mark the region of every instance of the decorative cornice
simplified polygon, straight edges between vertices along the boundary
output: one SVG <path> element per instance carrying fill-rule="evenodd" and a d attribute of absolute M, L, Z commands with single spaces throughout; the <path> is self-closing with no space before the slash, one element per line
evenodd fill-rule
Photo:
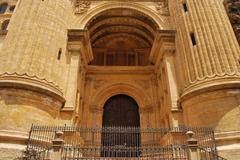
<path fill-rule="evenodd" d="M 63 103 L 65 100 L 63 97 L 63 93 L 59 86 L 55 83 L 47 80 L 45 78 L 41 78 L 35 75 L 30 75 L 27 73 L 20 74 L 15 72 L 16 73 L 6 73 L 8 72 L 0 74 L 0 86 L 3 87 L 24 88 L 26 89 L 44 93 L 56 98 L 57 99 L 61 102 Z"/>
<path fill-rule="evenodd" d="M 84 61 L 83 63 L 87 64 L 91 61 L 93 60 L 93 55 L 91 46 L 90 41 L 89 35 L 87 31 L 88 30 L 75 29 L 71 29 L 69 30 L 68 31 L 68 51 L 76 51 L 80 53 Z"/>
<path fill-rule="evenodd" d="M 202 93 L 212 91 L 221 89 L 234 88 L 239 88 L 240 86 L 240 79 L 239 75 L 235 74 L 230 74 L 232 75 L 226 74 L 222 75 L 217 75 L 206 77 L 204 79 L 197 81 L 193 82 L 185 87 L 182 94 L 180 100 L 179 98 L 179 103 L 180 103 L 186 99 L 193 97 Z"/>
<path fill-rule="evenodd" d="M 87 66 L 87 74 L 108 74 L 106 73 L 113 74 L 111 73 L 118 74 L 132 74 L 134 71 L 134 74 L 152 74 L 154 71 L 154 66 L 93 66 L 89 65 L 91 66 Z"/>
<path fill-rule="evenodd" d="M 160 62 L 160 61 L 163 57 L 165 53 L 167 53 L 171 52 L 171 53 L 175 52 L 175 41 L 176 31 L 172 30 L 159 30 L 154 41 L 150 55 L 150 56 L 149 60 L 153 63 L 156 64 Z"/>
<path fill-rule="evenodd" d="M 30 75 L 27 73 L 23 73 L 21 74 L 16 72 L 12 73 L 8 73 L 7 72 L 0 74 L 0 80 L 3 80 L 11 78 L 14 79 L 23 78 L 27 81 L 28 79 L 31 80 L 38 82 L 44 83 L 49 86 L 54 87 L 54 89 L 55 89 L 62 94 L 62 92 L 58 84 L 54 83 L 53 81 L 49 81 L 45 78 L 41 78 L 35 75 Z"/>
<path fill-rule="evenodd" d="M 73 29 L 69 29 L 68 32 L 68 42 L 72 42 L 81 41 L 84 39 L 84 35 L 86 31 L 86 30 Z"/>

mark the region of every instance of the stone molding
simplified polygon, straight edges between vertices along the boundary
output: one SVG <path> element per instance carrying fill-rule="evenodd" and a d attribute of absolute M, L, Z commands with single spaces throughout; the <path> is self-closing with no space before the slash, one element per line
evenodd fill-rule
<path fill-rule="evenodd" d="M 123 83 L 115 84 L 117 83 L 111 84 L 111 83 L 106 86 L 102 87 L 93 97 L 97 97 L 92 100 L 92 105 L 90 106 L 96 106 L 101 109 L 104 105 L 107 100 L 111 97 L 115 95 L 122 94 L 124 94 L 134 98 L 138 104 L 139 108 L 144 108 L 145 106 L 149 106 L 148 103 L 150 100 L 147 98 L 142 89 L 136 87 L 129 84 L 121 84 Z M 149 100 L 146 100 L 147 99 Z"/>
<path fill-rule="evenodd" d="M 153 73 L 154 69 L 154 66 L 110 66 L 112 67 L 108 66 L 87 66 L 86 71 L 87 69 L 87 74 L 97 74 L 108 73 L 112 74 L 114 71 L 114 74 L 125 74 L 134 72 L 134 74 L 148 74 Z"/>
<path fill-rule="evenodd" d="M 234 74 L 230 75 L 229 74 L 226 74 L 222 75 L 218 75 L 210 76 L 198 81 L 194 82 L 190 85 L 185 88 L 179 100 L 179 102 L 181 102 L 186 99 L 189 98 L 193 97 L 201 93 L 212 91 L 220 89 L 231 88 L 239 88 L 240 86 L 240 78 L 238 74 Z"/>
<path fill-rule="evenodd" d="M 35 75 L 31 76 L 26 73 L 21 74 L 17 73 L 11 73 L 13 74 L 7 73 L 2 73 L 4 74 L 0 74 L 0 87 L 4 87 L 21 88 L 30 90 L 41 93 L 46 94 L 53 97 L 57 99 L 61 102 L 63 103 L 65 101 L 63 95 L 62 90 L 60 90 L 58 85 L 53 82 L 48 81 L 44 78 L 39 78 L 39 77 Z"/>
<path fill-rule="evenodd" d="M 21 73 L 9 73 L 5 72 L 5 73 L 0 74 L 0 82 L 3 81 L 10 80 L 14 81 L 15 79 L 17 83 L 17 81 L 30 82 L 41 83 L 41 85 L 45 86 L 50 88 L 56 92 L 61 95 L 63 94 L 59 86 L 55 83 L 44 78 L 41 78 L 35 75 L 30 75 L 27 73 L 19 74 Z M 43 83 L 45 84 L 42 84 Z"/>
<path fill-rule="evenodd" d="M 93 58 L 92 47 L 91 47 L 89 35 L 87 30 L 77 29 L 69 29 L 68 32 L 68 42 L 67 46 L 68 50 L 68 54 L 72 52 L 78 52 L 80 53 L 84 63 L 87 64 L 91 61 L 93 60 Z M 69 60 L 69 57 L 68 58 Z"/>
<path fill-rule="evenodd" d="M 161 59 L 163 59 L 164 54 L 171 52 L 171 53 L 175 52 L 176 48 L 175 45 L 175 41 L 176 31 L 172 30 L 159 30 L 154 41 L 152 49 L 150 54 L 150 58 L 149 59 L 152 63 L 157 64 L 159 63 Z"/>
<path fill-rule="evenodd" d="M 21 143 L 19 144 L 25 144 L 23 145 L 27 144 L 27 142 L 29 134 L 28 132 L 24 132 L 7 130 L 0 130 L 0 138 L 1 140 L 5 140 L 5 142 L 12 142 L 16 141 Z"/>
<path fill-rule="evenodd" d="M 168 29 L 172 28 L 170 21 L 169 16 L 162 15 L 157 12 L 155 8 L 155 10 L 151 8 L 146 5 L 142 5 L 142 3 L 127 2 L 107 1 L 106 2 L 102 2 L 95 6 L 90 8 L 86 13 L 81 16 L 78 17 L 75 22 L 75 26 L 76 26 L 81 29 L 84 29 L 91 20 L 97 15 L 102 12 L 110 9 L 119 8 L 123 8 L 136 10 L 146 15 L 152 19 L 157 25 L 159 29 Z"/>
<path fill-rule="evenodd" d="M 226 142 L 235 142 L 235 141 L 240 139 L 240 131 L 234 131 L 220 132 L 216 131 L 215 133 L 215 137 L 216 143 L 220 146 L 225 143 L 226 145 Z"/>

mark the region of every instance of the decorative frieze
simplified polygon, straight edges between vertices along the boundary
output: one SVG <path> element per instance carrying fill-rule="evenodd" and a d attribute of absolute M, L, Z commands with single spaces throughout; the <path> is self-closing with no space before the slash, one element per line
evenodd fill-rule
<path fill-rule="evenodd" d="M 169 11 L 168 4 L 167 0 L 135 0 L 132 2 L 154 2 L 156 4 L 156 8 L 157 12 L 161 15 L 165 15 L 167 16 L 169 15 Z M 93 0 L 86 0 L 88 1 L 80 0 L 72 0 L 73 2 L 73 4 L 75 8 L 75 14 L 82 14 L 86 13 L 91 6 L 91 4 Z M 117 1 L 115 0 L 106 0 L 109 1 Z M 124 0 L 123 2 L 130 2 L 126 0 L 126 1 Z"/>

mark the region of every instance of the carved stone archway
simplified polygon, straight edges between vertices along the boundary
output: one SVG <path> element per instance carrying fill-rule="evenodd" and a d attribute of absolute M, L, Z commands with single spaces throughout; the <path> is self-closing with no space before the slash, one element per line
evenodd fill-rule
<path fill-rule="evenodd" d="M 136 102 L 139 107 L 140 119 L 140 126 L 146 127 L 146 123 L 145 125 L 143 121 L 143 116 L 145 116 L 145 114 L 143 112 L 150 108 L 151 104 L 150 103 L 150 97 L 147 97 L 149 96 L 143 93 L 145 92 L 141 89 L 131 85 L 127 84 L 111 84 L 113 85 L 109 85 L 103 88 L 92 97 L 96 97 L 92 101 L 91 109 L 98 112 L 97 114 L 101 114 L 99 116 L 98 123 L 101 123 L 101 124 L 98 124 L 98 126 L 102 126 L 102 119 L 103 112 L 103 108 L 108 99 L 109 99 L 114 96 L 122 94 L 122 95 L 126 95 L 133 98 Z"/>
<path fill-rule="evenodd" d="M 139 3 L 135 3 L 119 2 L 103 2 L 103 3 L 96 6 L 97 7 L 90 8 L 87 12 L 83 14 L 78 18 L 76 19 L 74 28 L 84 29 L 90 20 L 91 21 L 97 15 L 102 12 L 105 11 L 112 9 L 122 8 L 125 9 L 132 9 L 141 12 L 153 20 L 157 25 L 159 29 L 163 29 L 165 30 L 170 29 L 172 28 L 170 24 L 170 22 L 166 15 L 162 15 L 157 12 L 159 11 L 154 10 Z"/>

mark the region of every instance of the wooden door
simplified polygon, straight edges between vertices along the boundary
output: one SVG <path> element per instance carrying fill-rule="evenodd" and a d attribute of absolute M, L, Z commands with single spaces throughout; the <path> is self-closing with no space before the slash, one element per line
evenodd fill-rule
<path fill-rule="evenodd" d="M 138 149 L 140 145 L 140 122 L 139 115 L 138 106 L 135 100 L 128 96 L 124 95 L 118 95 L 111 98 L 105 103 L 103 117 L 103 126 L 102 141 L 102 145 L 106 150 L 102 150 L 102 157 L 136 157 L 140 155 L 140 153 Z M 129 150 L 129 148 L 136 148 L 133 150 Z M 110 152 L 109 148 L 115 148 L 111 150 Z"/>

